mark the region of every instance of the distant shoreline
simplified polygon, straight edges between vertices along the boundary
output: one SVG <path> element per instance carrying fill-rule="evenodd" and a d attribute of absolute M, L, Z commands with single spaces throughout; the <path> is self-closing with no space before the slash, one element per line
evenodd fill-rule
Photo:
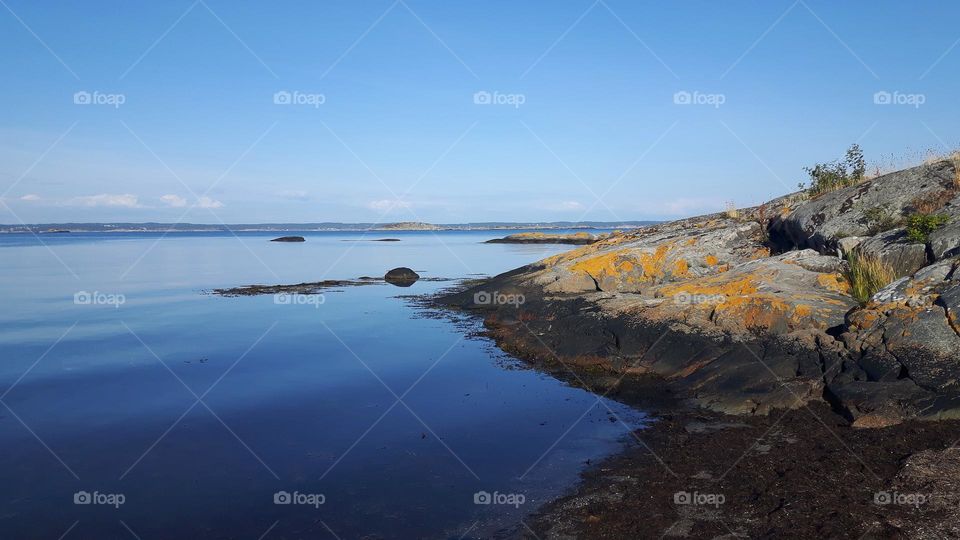
<path fill-rule="evenodd" d="M 0 225 L 0 234 L 32 233 L 36 234 L 97 233 L 139 233 L 150 232 L 169 233 L 202 232 L 390 232 L 417 231 L 488 231 L 511 230 L 616 229 L 633 229 L 659 223 L 654 221 L 598 222 L 546 222 L 532 223 L 490 222 L 455 224 L 403 223 L 382 224 L 364 223 L 243 224 L 217 225 L 181 223 L 177 224 L 163 223 L 54 223 L 15 225 Z"/>

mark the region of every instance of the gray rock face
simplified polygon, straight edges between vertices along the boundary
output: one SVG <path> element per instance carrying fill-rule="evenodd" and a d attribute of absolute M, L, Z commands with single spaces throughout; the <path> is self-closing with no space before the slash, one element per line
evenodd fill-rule
<path fill-rule="evenodd" d="M 953 259 L 933 264 L 911 276 L 896 281 L 876 294 L 866 308 L 850 314 L 843 339 L 869 381 L 889 382 L 910 381 L 916 388 L 930 394 L 927 400 L 897 400 L 896 396 L 874 393 L 872 407 L 879 408 L 878 401 L 886 401 L 885 408 L 902 408 L 903 416 L 920 415 L 952 416 L 960 413 L 960 382 L 960 328 L 957 324 L 957 312 L 960 299 L 960 261 Z M 868 412 L 870 406 L 860 406 L 860 412 Z"/>
<path fill-rule="evenodd" d="M 929 240 L 929 244 L 933 257 L 938 260 L 955 256 L 960 254 L 960 220 L 956 219 L 930 234 Z"/>
<path fill-rule="evenodd" d="M 578 293 L 595 291 L 614 292 L 640 292 L 653 285 L 715 274 L 753 258 L 765 257 L 770 254 L 761 241 L 761 227 L 757 222 L 734 219 L 720 214 L 667 223 L 612 237 L 581 248 L 544 260 L 540 270 L 527 276 L 531 283 L 544 287 L 546 291 L 560 293 Z"/>
<path fill-rule="evenodd" d="M 854 249 L 867 238 L 859 236 L 851 236 L 838 239 L 837 241 L 839 256 L 844 257 L 853 252 Z"/>
<path fill-rule="evenodd" d="M 957 191 L 956 178 L 957 172 L 953 161 L 945 160 L 892 173 L 846 188 L 822 195 L 800 205 L 787 215 L 778 217 L 775 221 L 773 232 L 786 236 L 794 245 L 816 249 L 822 253 L 834 252 L 838 238 L 846 236 L 866 236 L 870 225 L 864 212 L 886 205 L 895 217 L 901 217 L 913 211 L 915 201 L 920 198 L 952 197 Z"/>
<path fill-rule="evenodd" d="M 912 242 L 907 238 L 905 228 L 897 228 L 877 235 L 861 242 L 855 249 L 857 253 L 878 259 L 892 268 L 897 276 L 909 276 L 927 264 L 926 245 Z"/>

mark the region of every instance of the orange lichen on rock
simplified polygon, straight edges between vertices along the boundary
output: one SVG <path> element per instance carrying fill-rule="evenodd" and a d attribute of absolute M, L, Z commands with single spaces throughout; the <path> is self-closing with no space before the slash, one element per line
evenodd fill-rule
<path fill-rule="evenodd" d="M 850 289 L 850 285 L 840 274 L 834 273 L 822 273 L 818 275 L 817 280 L 820 286 L 831 291 L 843 294 L 848 294 Z"/>
<path fill-rule="evenodd" d="M 585 273 L 594 277 L 598 277 L 602 275 L 618 275 L 623 272 L 628 272 L 633 270 L 633 264 L 627 260 L 621 260 L 626 257 L 626 253 L 621 251 L 613 251 L 615 252 L 606 253 L 577 262 L 571 266 L 571 270 Z"/>
<path fill-rule="evenodd" d="M 725 276 L 715 276 L 691 282 L 687 282 L 665 286 L 661 291 L 664 296 L 669 297 L 681 294 L 713 296 L 718 295 L 726 298 L 725 304 L 735 298 L 755 294 L 757 290 L 756 278 L 752 275 L 746 275 L 737 279 L 730 279 Z"/>
<path fill-rule="evenodd" d="M 664 276 L 664 267 L 666 262 L 667 254 L 671 247 L 668 243 L 657 247 L 654 253 L 650 254 L 645 252 L 640 254 L 639 259 L 640 266 L 642 267 L 644 277 L 652 279 Z"/>
<path fill-rule="evenodd" d="M 679 276 L 686 276 L 689 270 L 689 266 L 686 260 L 681 258 L 676 261 L 675 266 L 674 275 Z"/>
<path fill-rule="evenodd" d="M 761 247 L 756 250 L 750 257 L 750 259 L 760 259 L 770 257 L 771 253 L 769 248 L 765 247 Z"/>
<path fill-rule="evenodd" d="M 706 255 L 705 260 L 706 264 L 710 266 L 714 266 L 718 264 L 718 260 L 716 256 L 712 255 Z"/>

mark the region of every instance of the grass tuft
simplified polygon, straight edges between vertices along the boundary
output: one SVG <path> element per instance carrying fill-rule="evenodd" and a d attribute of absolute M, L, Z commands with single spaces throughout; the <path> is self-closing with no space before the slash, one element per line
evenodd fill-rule
<path fill-rule="evenodd" d="M 844 276 L 849 283 L 851 296 L 862 305 L 866 305 L 874 294 L 894 280 L 896 276 L 892 268 L 875 257 L 858 254 L 854 252 L 847 256 L 848 268 Z"/>

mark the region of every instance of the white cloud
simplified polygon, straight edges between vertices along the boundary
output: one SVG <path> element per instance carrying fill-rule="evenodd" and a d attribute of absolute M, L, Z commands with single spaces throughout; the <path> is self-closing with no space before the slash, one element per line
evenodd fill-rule
<path fill-rule="evenodd" d="M 22 196 L 19 200 L 32 202 L 41 200 L 41 196 L 34 194 L 27 194 Z"/>
<path fill-rule="evenodd" d="M 223 207 L 225 205 L 220 201 L 216 200 L 206 196 L 200 196 L 198 200 L 197 206 L 201 208 L 210 209 L 215 209 Z"/>
<path fill-rule="evenodd" d="M 75 197 L 66 201 L 64 204 L 70 206 L 99 207 L 113 207 L 136 208 L 140 207 L 137 196 L 132 194 L 98 194 L 96 195 Z"/>
<path fill-rule="evenodd" d="M 566 211 L 580 211 L 585 210 L 586 207 L 581 203 L 577 201 L 550 201 L 538 205 L 542 210 L 557 211 L 561 212 Z"/>
<path fill-rule="evenodd" d="M 383 212 L 388 212 L 398 208 L 405 209 L 411 208 L 411 204 L 405 201 L 390 199 L 383 199 L 379 200 L 375 200 L 368 203 L 368 208 Z"/>
<path fill-rule="evenodd" d="M 161 201 L 162 201 L 167 205 L 171 207 L 177 208 L 181 208 L 187 206 L 187 200 L 184 198 L 174 194 L 168 194 L 160 197 Z"/>
<path fill-rule="evenodd" d="M 284 190 L 277 193 L 278 196 L 284 199 L 299 201 L 306 201 L 310 199 L 309 195 L 307 191 L 299 190 Z"/>
<path fill-rule="evenodd" d="M 689 215 L 695 215 L 699 213 L 708 213 L 721 211 L 725 202 L 708 198 L 678 198 L 673 200 L 665 202 L 662 206 L 664 214 Z"/>

